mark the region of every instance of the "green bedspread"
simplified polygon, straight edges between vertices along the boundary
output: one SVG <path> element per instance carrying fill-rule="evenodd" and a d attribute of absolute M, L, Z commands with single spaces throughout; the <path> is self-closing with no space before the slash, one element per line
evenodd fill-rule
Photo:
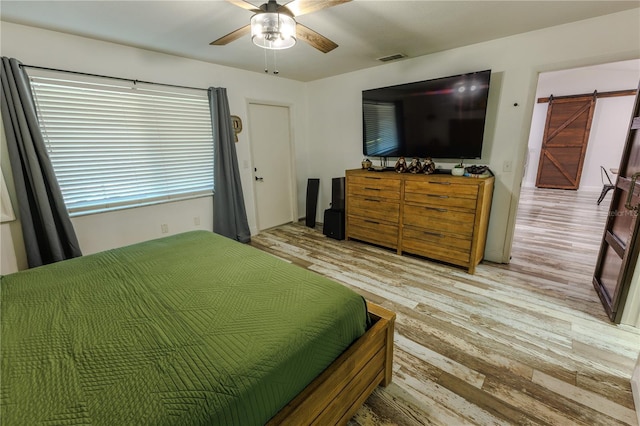
<path fill-rule="evenodd" d="M 366 307 L 360 296 L 343 286 L 255 249 L 205 231 L 196 231 L 74 259 L 2 277 L 0 282 L 1 312 L 1 425 L 14 425 L 259 425 L 265 423 L 366 330 Z"/>

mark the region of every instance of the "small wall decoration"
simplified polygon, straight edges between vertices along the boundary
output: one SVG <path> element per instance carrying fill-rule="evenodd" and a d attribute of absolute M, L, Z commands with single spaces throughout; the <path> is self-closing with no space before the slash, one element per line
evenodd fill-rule
<path fill-rule="evenodd" d="M 239 132 L 240 134 L 242 130 L 242 122 L 239 116 L 233 115 L 231 116 L 232 124 L 235 136 L 235 140 L 236 144 L 239 141 L 238 136 Z"/>

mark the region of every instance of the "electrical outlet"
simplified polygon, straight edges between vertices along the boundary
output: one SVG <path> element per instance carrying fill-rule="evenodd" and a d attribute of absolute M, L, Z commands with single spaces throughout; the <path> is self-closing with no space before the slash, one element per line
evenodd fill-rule
<path fill-rule="evenodd" d="M 165 234 L 169 232 L 168 225 L 169 224 L 161 224 L 161 233 Z"/>
<path fill-rule="evenodd" d="M 199 226 L 200 224 L 200 217 L 198 216 L 199 217 L 194 217 L 193 220 L 195 226 Z"/>
<path fill-rule="evenodd" d="M 512 170 L 512 161 L 510 160 L 505 160 L 503 163 L 503 172 L 511 172 Z"/>

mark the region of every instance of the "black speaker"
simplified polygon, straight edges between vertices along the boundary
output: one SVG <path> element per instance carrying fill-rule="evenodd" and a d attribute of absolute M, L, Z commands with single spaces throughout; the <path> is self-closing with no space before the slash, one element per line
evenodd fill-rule
<path fill-rule="evenodd" d="M 339 240 L 345 240 L 345 214 L 344 210 L 328 209 L 324 211 L 324 215 L 323 234 L 328 237 L 333 238 Z"/>
<path fill-rule="evenodd" d="M 314 228 L 316 224 L 316 217 L 319 188 L 320 179 L 315 178 L 308 179 L 306 203 L 306 214 L 305 218 L 306 226 L 309 227 Z"/>
<path fill-rule="evenodd" d="M 341 177 L 337 178 L 332 178 L 332 194 L 331 209 L 345 211 L 345 177 Z"/>

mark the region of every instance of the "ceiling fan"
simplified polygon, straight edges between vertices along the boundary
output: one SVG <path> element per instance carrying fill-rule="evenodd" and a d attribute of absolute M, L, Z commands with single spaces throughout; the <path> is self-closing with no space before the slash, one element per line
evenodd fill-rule
<path fill-rule="evenodd" d="M 210 43 L 210 45 L 225 45 L 251 33 L 253 43 L 263 48 L 277 50 L 291 47 L 300 39 L 325 54 L 339 46 L 336 43 L 311 29 L 295 21 L 295 17 L 342 4 L 352 0 L 292 0 L 280 6 L 276 0 L 269 0 L 258 8 L 254 5 L 244 0 L 227 0 L 228 2 L 255 13 L 251 19 L 251 23 L 227 34 Z"/>

